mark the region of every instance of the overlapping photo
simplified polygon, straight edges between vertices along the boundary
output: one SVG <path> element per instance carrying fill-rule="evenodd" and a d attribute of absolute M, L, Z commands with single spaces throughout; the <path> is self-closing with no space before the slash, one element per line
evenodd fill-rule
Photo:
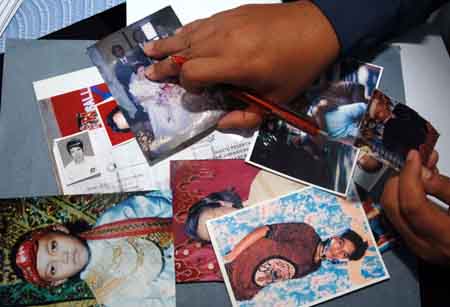
<path fill-rule="evenodd" d="M 55 178 L 61 193 L 74 195 L 81 194 L 104 193 L 157 189 L 161 186 L 153 174 L 133 134 L 129 130 L 128 124 L 98 71 L 95 67 L 77 71 L 34 82 L 33 84 L 51 159 L 53 163 Z"/>
<path fill-rule="evenodd" d="M 151 164 L 155 163 L 196 140 L 214 127 L 217 122 L 224 113 L 224 107 L 221 95 L 208 94 L 196 95 L 188 93 L 180 86 L 172 82 L 154 82 L 147 79 L 145 75 L 145 69 L 156 61 L 144 55 L 143 47 L 145 43 L 172 35 L 177 28 L 182 26 L 171 7 L 167 7 L 117 32 L 108 36 L 88 49 L 88 53 L 94 63 L 98 68 L 120 106 L 122 113 L 135 136 L 145 156 Z"/>
<path fill-rule="evenodd" d="M 216 217 L 250 206 L 263 200 L 280 196 L 305 187 L 300 184 L 249 165 L 243 160 L 188 160 L 184 161 L 171 161 L 171 187 L 173 194 L 174 226 L 176 281 L 180 283 L 189 282 L 222 281 L 222 277 L 206 226 L 206 220 Z"/>
<path fill-rule="evenodd" d="M 0 273 L 0 299 L 3 306 L 37 306 L 48 305 L 57 307 L 70 306 L 160 306 L 175 307 L 175 278 L 173 258 L 173 239 L 171 225 L 172 208 L 170 194 L 159 191 L 150 192 L 73 196 L 54 196 L 31 198 L 0 200 L 0 219 L 2 226 L 2 239 L 0 243 L 0 262 L 3 269 Z"/>
<path fill-rule="evenodd" d="M 120 108 L 115 100 L 110 100 L 97 104 L 97 109 L 102 123 L 105 128 L 109 140 L 112 146 L 116 146 L 134 139 L 134 136 L 130 129 L 126 120 Z"/>
<path fill-rule="evenodd" d="M 365 113 L 355 145 L 362 148 L 373 157 L 387 164 L 398 171 L 403 165 L 409 150 L 414 149 L 419 151 L 424 164 L 426 164 L 439 138 L 439 134 L 434 127 L 414 110 L 402 103 L 396 101 L 379 90 L 375 90 L 371 97 L 370 103 Z"/>
<path fill-rule="evenodd" d="M 387 217 L 379 199 L 381 197 L 379 190 L 383 188 L 385 182 L 383 175 L 383 179 L 377 181 L 376 185 L 380 187 L 373 191 L 369 191 L 355 180 L 348 194 L 347 199 L 352 202 L 361 203 L 368 220 L 372 234 L 380 252 L 383 253 L 390 250 L 401 242 L 399 235 Z M 389 178 L 392 173 L 388 173 L 385 179 Z M 370 180 L 366 181 L 370 183 Z"/>
<path fill-rule="evenodd" d="M 360 203 L 351 202 L 327 192 L 312 188 L 306 188 L 300 191 L 255 205 L 208 221 L 207 226 L 233 306 L 311 306 L 389 278 L 388 273 L 370 231 L 366 217 Z"/>
<path fill-rule="evenodd" d="M 296 128 L 277 118 L 272 118 L 265 121 L 261 127 L 250 150 L 246 160 L 251 164 L 292 180 L 298 181 L 303 184 L 313 185 L 340 195 L 346 195 L 348 191 L 356 161 L 358 150 L 351 145 L 344 144 L 324 138 L 320 146 L 316 146 L 310 139 L 308 135 Z"/>
<path fill-rule="evenodd" d="M 369 199 L 363 202 L 363 207 L 369 222 L 370 227 L 376 243 L 379 249 L 382 253 L 391 249 L 401 241 L 400 237 L 386 216 L 383 209 L 381 204 L 373 201 Z"/>
<path fill-rule="evenodd" d="M 304 103 L 305 107 L 303 111 L 312 121 L 318 128 L 327 133 L 329 138 L 349 144 L 353 144 L 358 132 L 359 125 L 365 113 L 369 101 L 373 91 L 377 88 L 382 76 L 383 68 L 374 64 L 360 62 L 352 59 L 347 59 L 335 65 L 326 73 L 322 75 L 310 89 L 308 89 L 304 96 Z M 310 136 L 313 142 L 320 146 L 322 136 Z"/>
<path fill-rule="evenodd" d="M 366 112 L 371 93 L 378 86 L 382 73 L 383 68 L 375 65 L 354 60 L 347 60 L 334 67 L 318 79 L 308 91 L 289 106 L 291 110 L 306 118 L 323 133 L 308 134 L 278 118 L 269 118 L 263 124 L 246 159 L 249 163 L 305 184 L 311 184 L 342 196 L 347 194 L 355 165 L 358 152 L 353 146 L 359 131 L 359 126 Z"/>

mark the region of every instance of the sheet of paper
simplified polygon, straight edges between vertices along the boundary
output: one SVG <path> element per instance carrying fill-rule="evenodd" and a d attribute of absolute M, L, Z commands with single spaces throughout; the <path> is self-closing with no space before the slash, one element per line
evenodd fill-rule
<path fill-rule="evenodd" d="M 108 120 L 109 112 L 103 112 L 103 105 L 115 103 L 96 68 L 92 67 L 78 71 L 35 82 L 34 87 L 41 113 L 50 151 L 54 161 L 55 174 L 59 180 L 61 192 L 65 194 L 80 194 L 103 193 L 157 189 L 169 189 L 169 159 L 164 160 L 152 166 L 148 164 L 135 139 L 132 135 L 116 144 L 116 137 L 123 133 L 116 133 L 109 128 Z M 214 132 L 196 143 L 169 158 L 174 160 L 195 159 L 220 159 L 243 158 L 250 144 L 250 137 L 246 138 L 239 135 Z M 70 140 L 79 140 L 83 145 L 86 156 L 95 158 L 95 164 L 87 168 L 87 173 L 81 174 L 77 181 L 68 179 L 71 174 L 70 164 L 73 159 L 68 149 Z M 79 119 L 81 114 L 81 125 Z"/>

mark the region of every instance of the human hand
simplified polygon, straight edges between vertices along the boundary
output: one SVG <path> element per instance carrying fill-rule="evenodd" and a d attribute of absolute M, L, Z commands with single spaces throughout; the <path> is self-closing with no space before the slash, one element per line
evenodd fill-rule
<path fill-rule="evenodd" d="M 171 55 L 179 55 L 188 59 L 181 67 L 166 59 L 150 66 L 146 71 L 147 77 L 152 80 L 161 80 L 179 75 L 180 84 L 189 91 L 197 93 L 210 86 L 217 84 L 227 84 L 253 91 L 264 99 L 277 103 L 284 103 L 293 98 L 312 83 L 326 67 L 335 60 L 339 52 L 339 44 L 335 33 L 328 20 L 317 7 L 308 1 L 297 1 L 292 3 L 259 5 L 246 5 L 214 15 L 209 18 L 195 21 L 181 28 L 174 36 L 146 44 L 145 51 L 148 56 L 161 59 Z M 262 113 L 254 107 L 243 111 L 230 112 L 219 124 L 219 128 L 246 127 L 258 125 L 262 118 Z"/>
<path fill-rule="evenodd" d="M 420 156 L 417 151 L 411 150 L 408 155 L 405 165 L 398 176 L 390 178 L 386 184 L 382 195 L 381 202 L 388 218 L 415 254 L 427 261 L 444 264 L 450 264 L 450 218 L 447 212 L 440 208 L 431 200 L 427 198 L 427 194 L 432 195 L 450 205 L 450 178 L 440 175 L 436 167 L 438 156 L 436 152 L 432 153 L 426 167 L 422 166 Z"/>

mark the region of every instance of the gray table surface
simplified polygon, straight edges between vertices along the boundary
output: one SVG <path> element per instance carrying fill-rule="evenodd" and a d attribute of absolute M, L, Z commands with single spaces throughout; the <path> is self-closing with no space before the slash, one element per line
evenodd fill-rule
<path fill-rule="evenodd" d="M 93 42 L 81 41 L 21 41 L 13 40 L 7 42 L 5 61 L 2 100 L 0 116 L 0 169 L 2 173 L 0 180 L 0 194 L 1 198 L 24 196 L 50 195 L 58 192 L 50 161 L 48 148 L 44 136 L 36 101 L 31 82 L 92 66 L 84 50 Z M 420 298 L 415 259 L 406 250 L 396 250 L 382 254 L 392 279 L 322 304 L 322 306 L 410 306 L 420 306 Z M 229 306 L 230 304 L 226 290 L 222 283 L 177 284 L 177 306 Z M 380 88 L 397 99 L 404 100 L 403 83 L 399 52 L 395 47 L 386 50 L 371 61 L 385 67 Z"/>
<path fill-rule="evenodd" d="M 53 195 L 58 193 L 58 187 L 54 176 L 48 148 L 48 144 L 45 138 L 39 111 L 32 84 L 35 81 L 93 66 L 84 50 L 95 42 L 89 41 L 56 41 L 34 40 L 7 40 L 7 52 L 5 52 L 3 81 L 0 117 L 0 169 L 4 175 L 0 180 L 0 197 L 36 196 L 41 195 Z"/>

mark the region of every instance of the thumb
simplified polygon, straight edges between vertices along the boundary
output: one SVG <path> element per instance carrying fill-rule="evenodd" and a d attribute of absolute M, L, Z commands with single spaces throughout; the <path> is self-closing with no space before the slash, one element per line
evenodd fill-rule
<path fill-rule="evenodd" d="M 419 154 L 417 150 L 412 150 L 408 153 L 405 165 L 400 173 L 399 180 L 399 194 L 400 206 L 403 213 L 408 214 L 414 214 L 419 207 L 423 204 L 426 199 L 422 178 L 422 164 L 421 159 Z"/>

